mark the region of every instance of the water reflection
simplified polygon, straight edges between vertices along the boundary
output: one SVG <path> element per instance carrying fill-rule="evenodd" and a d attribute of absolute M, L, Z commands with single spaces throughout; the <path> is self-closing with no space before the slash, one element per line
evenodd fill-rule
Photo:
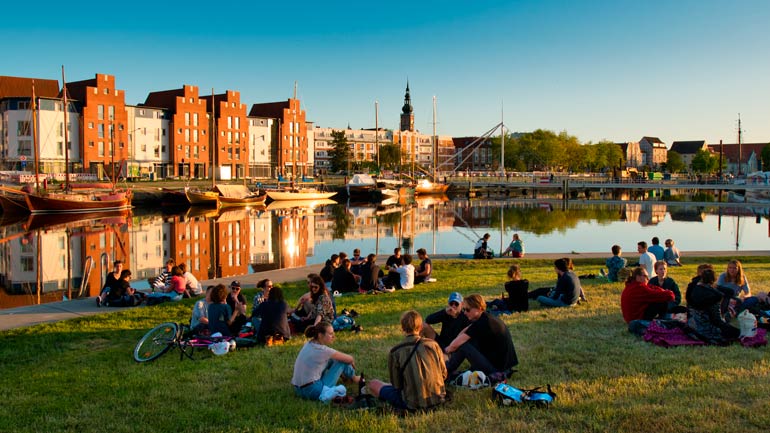
<path fill-rule="evenodd" d="M 720 250 L 727 251 L 765 249 L 770 232 L 768 208 L 703 201 L 682 203 L 664 198 L 642 201 L 636 197 L 611 197 L 565 201 L 558 198 L 449 200 L 445 197 L 428 197 L 378 204 L 321 202 L 293 203 L 275 202 L 266 207 L 222 210 L 194 208 L 173 210 L 136 209 L 132 212 L 67 216 L 25 217 L 17 221 L 5 219 L 0 227 L 0 308 L 97 295 L 113 260 L 121 259 L 134 276 L 133 287 L 146 288 L 146 279 L 155 277 L 167 257 L 184 263 L 197 278 L 230 277 L 261 271 L 323 263 L 330 254 L 360 248 L 365 253 L 390 254 L 395 246 L 410 252 L 422 247 L 434 254 L 469 253 L 478 237 L 489 231 L 502 250 L 515 231 L 527 242 L 527 252 L 580 251 L 605 251 L 615 242 L 632 251 L 637 240 L 649 240 L 652 236 L 673 237 L 682 250 Z"/>

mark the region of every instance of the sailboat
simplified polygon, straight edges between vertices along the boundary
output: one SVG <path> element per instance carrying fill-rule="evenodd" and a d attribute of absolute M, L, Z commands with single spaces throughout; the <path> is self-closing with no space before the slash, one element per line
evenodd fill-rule
<path fill-rule="evenodd" d="M 306 186 L 300 187 L 296 185 L 295 178 L 296 180 L 300 171 L 297 169 L 296 152 L 292 149 L 292 179 L 289 187 L 272 190 L 268 190 L 267 194 L 269 198 L 276 201 L 297 200 L 316 200 L 327 199 L 335 195 L 337 192 L 327 192 L 321 191 L 314 187 L 310 186 Z M 297 107 L 292 107 L 293 124 L 297 126 Z M 296 126 L 292 128 L 293 142 L 299 145 L 299 140 L 297 140 L 296 132 L 298 128 Z M 294 92 L 294 96 L 293 100 L 296 101 L 297 85 L 295 81 Z"/>
<path fill-rule="evenodd" d="M 437 180 L 437 170 L 438 148 L 438 137 L 436 133 L 436 99 L 434 95 L 433 102 L 433 159 L 433 181 L 426 179 L 419 181 L 415 186 L 415 195 L 445 194 L 449 187 L 448 184 L 439 183 Z"/>
<path fill-rule="evenodd" d="M 32 214 L 59 213 L 82 213 L 100 211 L 119 210 L 131 208 L 132 194 L 130 190 L 118 190 L 115 186 L 116 179 L 113 172 L 112 189 L 108 191 L 94 190 L 90 192 L 73 193 L 69 181 L 69 148 L 67 115 L 68 111 L 67 90 L 63 67 L 62 66 L 63 99 L 65 158 L 65 191 L 60 193 L 41 192 L 39 188 L 40 183 L 37 182 L 37 192 L 30 193 L 25 196 L 27 206 Z M 39 143 L 36 138 L 34 145 L 35 149 L 35 170 L 37 181 L 39 167 Z"/>

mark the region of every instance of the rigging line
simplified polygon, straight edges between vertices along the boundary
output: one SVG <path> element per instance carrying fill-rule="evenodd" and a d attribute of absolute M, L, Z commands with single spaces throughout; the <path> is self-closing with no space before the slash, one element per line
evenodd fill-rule
<path fill-rule="evenodd" d="M 476 231 L 472 228 L 468 222 L 464 220 L 460 214 L 458 213 L 457 209 L 453 209 L 453 212 L 456 217 L 462 222 L 464 226 L 470 230 L 477 238 L 481 238 Z M 460 233 L 469 240 L 474 243 L 477 241 L 472 239 L 469 236 L 461 231 L 457 231 Z"/>
<path fill-rule="evenodd" d="M 483 135 L 452 155 L 451 159 L 448 159 L 440 165 L 446 165 L 453 161 L 457 156 L 462 154 L 466 150 L 471 149 L 472 151 L 464 158 L 458 164 L 454 165 L 453 173 L 457 172 L 458 167 L 462 166 L 474 153 L 483 143 L 485 139 L 490 137 L 503 123 L 499 123 L 489 130 Z"/>

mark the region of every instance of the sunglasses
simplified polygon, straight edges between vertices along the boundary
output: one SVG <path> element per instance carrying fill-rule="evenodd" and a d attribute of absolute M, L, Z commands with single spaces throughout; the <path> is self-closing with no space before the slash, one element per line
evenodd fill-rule
<path fill-rule="evenodd" d="M 458 308 L 460 304 L 457 302 L 452 301 L 454 302 L 449 302 L 449 305 L 456 308 L 457 306 Z"/>
<path fill-rule="evenodd" d="M 469 312 L 474 308 L 469 307 L 463 307 L 463 312 Z"/>

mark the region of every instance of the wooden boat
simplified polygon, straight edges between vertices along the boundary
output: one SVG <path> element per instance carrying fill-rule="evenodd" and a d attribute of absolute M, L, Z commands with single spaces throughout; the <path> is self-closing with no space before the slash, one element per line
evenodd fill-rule
<path fill-rule="evenodd" d="M 54 193 L 42 194 L 30 193 L 25 196 L 26 202 L 30 212 L 34 214 L 57 213 L 84 213 L 100 211 L 118 210 L 131 208 L 131 201 L 132 195 L 130 191 L 116 191 L 104 193 Z"/>
<path fill-rule="evenodd" d="M 279 201 L 274 201 L 268 204 L 266 209 L 271 211 L 295 208 L 312 209 L 320 206 L 333 204 L 337 204 L 337 202 L 331 199 L 325 198 L 326 199 L 308 200 L 299 200 L 293 201 L 289 200 Z"/>
<path fill-rule="evenodd" d="M 32 214 L 31 213 L 22 225 L 23 229 L 27 231 L 31 231 L 39 229 L 53 229 L 63 227 L 67 227 L 71 228 L 92 225 L 96 222 L 107 225 L 122 225 L 127 223 L 127 218 L 131 212 L 130 209 L 121 209 L 117 210 L 102 211 L 83 213 Z"/>
<path fill-rule="evenodd" d="M 348 197 L 368 197 L 374 192 L 377 187 L 375 180 L 369 174 L 355 174 L 347 184 L 346 187 Z"/>
<path fill-rule="evenodd" d="M 218 202 L 219 192 L 211 190 L 209 191 L 203 191 L 186 187 L 185 190 L 185 195 L 187 199 L 191 205 L 208 206 L 215 206 Z"/>
<path fill-rule="evenodd" d="M 450 186 L 446 184 L 436 183 L 432 182 L 426 179 L 424 179 L 415 186 L 415 194 L 420 195 L 428 195 L 445 194 L 449 187 Z"/>
<path fill-rule="evenodd" d="M 264 205 L 267 197 L 266 193 L 254 193 L 249 188 L 244 185 L 216 185 L 216 189 L 220 194 L 217 198 L 218 208 L 237 207 Z"/>
<path fill-rule="evenodd" d="M 26 214 L 30 212 L 25 199 L 26 193 L 12 188 L 0 186 L 0 206 L 2 206 L 3 212 L 5 215 L 16 214 Z"/>
<path fill-rule="evenodd" d="M 337 194 L 334 192 L 323 192 L 313 188 L 293 188 L 295 189 L 275 190 L 267 191 L 268 197 L 275 201 L 286 201 L 309 200 L 315 200 L 328 199 Z"/>

